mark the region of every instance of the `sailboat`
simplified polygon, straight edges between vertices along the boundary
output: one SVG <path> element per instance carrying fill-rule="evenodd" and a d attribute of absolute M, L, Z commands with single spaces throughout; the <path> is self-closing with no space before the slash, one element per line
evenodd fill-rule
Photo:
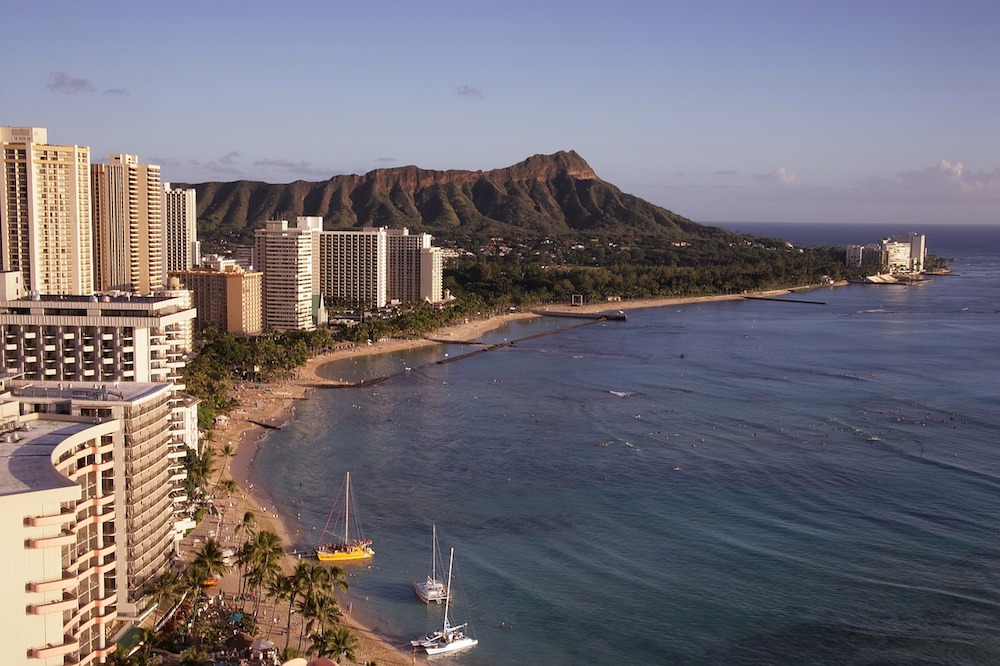
<path fill-rule="evenodd" d="M 413 587 L 416 594 L 420 600 L 427 604 L 434 602 L 440 603 L 448 597 L 448 588 L 442 581 L 437 578 L 437 563 L 439 559 L 438 544 L 436 533 L 436 524 L 432 528 L 432 571 L 430 576 L 428 576 L 424 582 L 414 582 Z"/>
<path fill-rule="evenodd" d="M 423 648 L 428 655 L 436 655 L 470 648 L 478 645 L 478 640 L 465 634 L 467 623 L 456 626 L 451 626 L 449 617 L 452 595 L 448 594 L 445 598 L 445 609 L 442 629 L 433 632 L 419 639 L 411 641 L 411 645 L 415 648 Z M 447 589 L 451 591 L 454 554 L 454 548 L 450 548 Z"/>
<path fill-rule="evenodd" d="M 341 562 L 339 563 L 365 560 L 370 559 L 374 554 L 371 540 L 363 538 L 359 535 L 352 540 L 349 533 L 351 496 L 350 491 L 350 473 L 347 472 L 345 481 L 343 527 L 343 540 L 325 543 L 317 547 L 315 551 L 316 556 L 320 561 Z M 327 535 L 334 536 L 328 529 L 338 506 L 336 502 L 328 517 L 321 539 Z M 336 536 L 339 537 L 339 530 Z"/>

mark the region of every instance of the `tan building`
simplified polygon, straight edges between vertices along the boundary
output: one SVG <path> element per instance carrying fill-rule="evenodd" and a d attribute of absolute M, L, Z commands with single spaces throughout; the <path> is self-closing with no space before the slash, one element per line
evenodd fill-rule
<path fill-rule="evenodd" d="M 87 147 L 49 145 L 45 128 L 19 127 L 0 127 L 3 155 L 0 194 L 0 270 L 21 272 L 26 291 L 55 295 L 88 295 L 93 292 L 90 169 L 90 153 Z"/>
<path fill-rule="evenodd" d="M 199 243 L 197 239 L 196 200 L 196 190 L 172 188 L 169 183 L 164 183 L 163 206 L 164 248 L 166 271 L 177 271 L 190 270 L 201 263 Z"/>
<path fill-rule="evenodd" d="M 289 228 L 287 220 L 267 221 L 265 228 L 255 231 L 254 266 L 263 274 L 262 285 L 262 309 L 264 326 L 278 331 L 297 330 L 311 330 L 315 328 L 313 309 L 313 248 L 315 239 L 314 230 L 305 225 L 301 228 L 295 227 Z"/>
<path fill-rule="evenodd" d="M 92 215 L 94 224 L 93 251 L 95 270 L 95 290 L 101 292 L 119 291 L 148 296 L 164 287 L 165 280 L 163 210 L 164 195 L 159 166 L 140 164 L 136 155 L 117 154 L 109 156 L 109 164 L 91 164 Z"/>
<path fill-rule="evenodd" d="M 256 335 L 262 331 L 262 308 L 261 304 L 263 275 L 259 272 L 248 272 L 233 263 L 223 264 L 213 264 L 210 259 L 204 267 L 185 271 L 170 271 L 169 278 L 176 279 L 193 294 L 193 303 L 197 311 L 197 322 L 203 326 L 213 326 L 222 331 L 245 335 Z"/>
<path fill-rule="evenodd" d="M 97 664 L 115 650 L 110 638 L 117 623 L 137 620 L 153 608 L 149 585 L 168 563 L 172 548 L 172 516 L 169 493 L 166 425 L 172 388 L 169 384 L 128 383 L 117 389 L 93 388 L 91 383 L 18 382 L 1 379 L 0 384 L 0 494 L 0 552 L 7 567 L 0 585 L 5 601 L 0 607 L 0 664 Z"/>

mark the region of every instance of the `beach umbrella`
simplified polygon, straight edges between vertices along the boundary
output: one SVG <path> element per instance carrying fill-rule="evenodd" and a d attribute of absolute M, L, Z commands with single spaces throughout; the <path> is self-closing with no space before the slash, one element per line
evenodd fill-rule
<path fill-rule="evenodd" d="M 250 645 L 250 649 L 256 651 L 260 651 L 274 649 L 275 645 L 271 642 L 265 639 L 257 639 Z"/>
<path fill-rule="evenodd" d="M 297 657 L 290 660 L 283 662 L 281 666 L 308 666 L 308 663 L 306 659 L 301 657 Z"/>
<path fill-rule="evenodd" d="M 243 614 L 241 613 L 234 613 L 229 616 L 228 621 L 231 622 L 240 622 L 243 618 Z"/>

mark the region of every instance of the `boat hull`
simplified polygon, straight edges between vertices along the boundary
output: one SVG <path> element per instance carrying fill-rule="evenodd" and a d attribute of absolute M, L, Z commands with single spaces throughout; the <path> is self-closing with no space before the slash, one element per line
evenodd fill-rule
<path fill-rule="evenodd" d="M 369 547 L 357 547 L 344 550 L 316 550 L 316 556 L 319 561 L 328 562 L 350 562 L 367 560 L 372 558 L 374 551 Z"/>
<path fill-rule="evenodd" d="M 417 582 L 413 583 L 413 588 L 416 595 L 420 600 L 426 604 L 433 603 L 442 603 L 447 600 L 448 595 L 446 586 L 442 583 L 428 579 L 428 581 L 423 583 Z"/>
<path fill-rule="evenodd" d="M 435 655 L 447 653 L 474 647 L 478 644 L 478 640 L 467 637 L 463 637 L 447 642 L 443 641 L 423 645 L 424 649 L 428 655 Z"/>

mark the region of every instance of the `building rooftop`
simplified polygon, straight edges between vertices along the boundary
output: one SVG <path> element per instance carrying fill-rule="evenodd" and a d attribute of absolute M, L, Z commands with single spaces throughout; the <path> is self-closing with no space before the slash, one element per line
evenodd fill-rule
<path fill-rule="evenodd" d="M 0 496 L 77 486 L 77 484 L 56 471 L 51 458 L 53 450 L 69 436 L 93 427 L 91 422 L 43 419 L 28 421 L 19 429 L 0 435 Z"/>
<path fill-rule="evenodd" d="M 136 402 L 171 387 L 171 383 L 127 382 L 110 382 L 106 383 L 38 381 L 14 380 L 8 382 L 8 388 L 15 397 L 50 399 L 58 400 L 125 402 Z"/>

